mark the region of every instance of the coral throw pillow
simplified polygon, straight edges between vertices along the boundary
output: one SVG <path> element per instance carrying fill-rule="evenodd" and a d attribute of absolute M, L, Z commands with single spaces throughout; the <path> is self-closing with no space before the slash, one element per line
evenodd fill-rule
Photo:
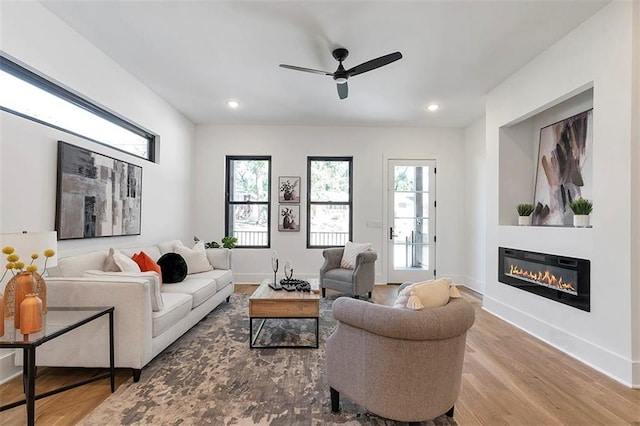
<path fill-rule="evenodd" d="M 132 258 L 138 265 L 143 273 L 144 272 L 152 271 L 157 272 L 160 278 L 160 284 L 162 284 L 162 274 L 161 267 L 148 255 L 143 251 L 133 255 Z"/>

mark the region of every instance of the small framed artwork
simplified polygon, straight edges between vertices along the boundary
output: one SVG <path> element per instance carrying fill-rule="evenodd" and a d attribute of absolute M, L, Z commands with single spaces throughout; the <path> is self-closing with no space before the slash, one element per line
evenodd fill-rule
<path fill-rule="evenodd" d="M 278 199 L 280 203 L 300 203 L 300 177 L 292 176 L 280 176 L 278 179 L 278 186 L 279 194 Z"/>
<path fill-rule="evenodd" d="M 298 232 L 300 229 L 300 205 L 279 205 L 278 226 L 278 231 L 289 232 Z"/>

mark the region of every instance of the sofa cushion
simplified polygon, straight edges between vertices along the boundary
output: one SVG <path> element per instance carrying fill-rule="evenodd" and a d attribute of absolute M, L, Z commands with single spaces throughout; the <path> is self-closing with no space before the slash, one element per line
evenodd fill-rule
<path fill-rule="evenodd" d="M 160 251 L 157 246 L 147 246 L 149 247 L 126 248 L 121 248 L 117 250 L 129 257 L 133 257 L 133 255 L 143 251 L 156 263 L 161 256 Z"/>
<path fill-rule="evenodd" d="M 161 292 L 160 286 L 161 286 L 159 275 L 155 272 L 117 272 L 94 270 L 84 271 L 83 277 L 112 277 L 117 278 L 121 277 L 130 278 L 145 279 L 149 281 L 151 287 L 150 291 L 151 295 L 151 304 L 153 312 L 161 310 L 164 306 L 163 298 Z"/>
<path fill-rule="evenodd" d="M 192 309 L 198 306 L 215 294 L 217 291 L 216 279 L 205 277 L 198 278 L 193 275 L 189 275 L 184 281 L 168 286 L 163 286 L 163 293 L 184 293 L 192 296 Z"/>
<path fill-rule="evenodd" d="M 108 250 L 102 250 L 83 254 L 60 258 L 58 260 L 57 271 L 61 277 L 82 277 L 84 272 L 88 270 L 102 270 L 106 258 L 108 254 Z"/>
<path fill-rule="evenodd" d="M 216 248 L 212 249 L 207 249 L 205 250 L 207 258 L 209 262 L 213 267 L 215 269 L 229 270 L 231 269 L 229 252 L 230 250 L 226 248 Z"/>
<path fill-rule="evenodd" d="M 187 265 L 184 259 L 179 254 L 170 252 L 163 254 L 157 262 L 161 269 L 163 283 L 167 284 L 174 283 L 178 283 L 184 280 L 187 274 Z"/>
<path fill-rule="evenodd" d="M 199 242 L 194 245 L 193 249 L 190 249 L 181 245 L 175 244 L 173 246 L 174 251 L 182 256 L 185 260 L 187 264 L 187 273 L 191 274 L 208 271 L 213 269 L 207 258 L 204 247 L 204 242 Z"/>
<path fill-rule="evenodd" d="M 209 271 L 191 275 L 188 277 L 201 278 L 206 278 L 215 280 L 217 287 L 217 291 L 219 291 L 228 285 L 232 283 L 233 277 L 233 273 L 229 270 L 213 270 Z"/>
<path fill-rule="evenodd" d="M 114 259 L 114 255 L 117 251 L 116 249 L 112 248 L 110 248 L 107 256 L 104 263 L 103 267 L 101 268 L 103 271 L 110 272 L 117 272 L 121 271 Z"/>
<path fill-rule="evenodd" d="M 184 245 L 183 244 L 180 240 L 172 240 L 170 241 L 157 244 L 158 249 L 161 255 L 174 252 L 173 247 L 174 244 L 180 245 Z"/>
<path fill-rule="evenodd" d="M 355 264 L 357 255 L 372 248 L 372 245 L 369 243 L 353 243 L 348 241 L 345 245 L 341 261 L 341 268 L 350 269 L 355 268 Z"/>
<path fill-rule="evenodd" d="M 337 281 L 348 282 L 352 280 L 353 275 L 354 271 L 353 269 L 348 269 L 338 268 L 327 271 L 324 275 L 324 279 L 336 280 Z"/>
<path fill-rule="evenodd" d="M 182 293 L 163 293 L 164 304 L 164 308 L 157 312 L 152 312 L 152 336 L 155 337 L 159 335 L 187 316 L 191 310 L 192 304 L 192 298 L 190 295 Z"/>
<path fill-rule="evenodd" d="M 160 284 L 162 284 L 162 272 L 160 267 L 146 252 L 142 251 L 137 253 L 132 256 L 132 259 L 137 263 L 140 268 L 141 272 L 153 271 L 157 273 L 160 278 Z"/>
<path fill-rule="evenodd" d="M 141 272 L 140 268 L 136 262 L 128 256 L 124 254 L 119 252 L 114 252 L 113 257 L 114 261 L 118 267 L 122 272 Z"/>

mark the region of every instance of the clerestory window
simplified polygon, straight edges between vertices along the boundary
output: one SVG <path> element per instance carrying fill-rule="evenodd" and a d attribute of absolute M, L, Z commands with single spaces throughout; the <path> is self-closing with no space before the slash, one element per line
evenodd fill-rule
<path fill-rule="evenodd" d="M 37 122 L 111 147 L 151 161 L 155 161 L 155 151 L 156 135 L 132 123 L 85 98 L 49 80 L 5 57 L 0 54 L 0 110 L 20 116 Z"/>

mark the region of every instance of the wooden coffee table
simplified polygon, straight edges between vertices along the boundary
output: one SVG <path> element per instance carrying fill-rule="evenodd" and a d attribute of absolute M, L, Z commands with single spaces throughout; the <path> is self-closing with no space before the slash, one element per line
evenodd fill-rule
<path fill-rule="evenodd" d="M 278 290 L 273 290 L 269 286 L 273 279 L 265 279 L 249 298 L 250 341 L 250 348 L 319 348 L 319 305 L 320 297 L 319 293 L 313 292 L 309 292 Z M 267 319 L 315 319 L 315 345 L 256 345 L 255 343 Z M 262 319 L 255 335 L 253 329 L 253 323 L 254 319 Z"/>

